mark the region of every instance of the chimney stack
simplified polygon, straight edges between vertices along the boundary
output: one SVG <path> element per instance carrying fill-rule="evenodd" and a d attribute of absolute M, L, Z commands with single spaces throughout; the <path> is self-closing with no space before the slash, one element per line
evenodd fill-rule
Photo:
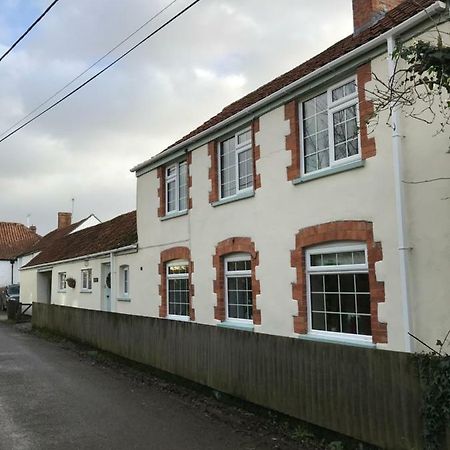
<path fill-rule="evenodd" d="M 353 12 L 354 34 L 358 34 L 382 19 L 387 12 L 402 3 L 405 0 L 353 0 Z"/>
<path fill-rule="evenodd" d="M 31 225 L 29 228 L 30 231 L 34 233 L 36 233 L 37 229 L 35 225 Z"/>
<path fill-rule="evenodd" d="M 58 229 L 61 229 L 71 225 L 72 218 L 72 214 L 69 212 L 58 212 Z"/>

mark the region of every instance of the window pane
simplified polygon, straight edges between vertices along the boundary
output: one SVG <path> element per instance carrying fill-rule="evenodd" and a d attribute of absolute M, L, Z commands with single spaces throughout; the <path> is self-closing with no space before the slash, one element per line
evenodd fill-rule
<path fill-rule="evenodd" d="M 338 265 L 346 265 L 351 264 L 353 263 L 352 252 L 342 252 L 337 254 L 338 258 Z"/>
<path fill-rule="evenodd" d="M 321 169 L 329 166 L 329 152 L 330 151 L 326 150 L 319 153 L 318 154 L 318 169 Z"/>
<path fill-rule="evenodd" d="M 324 131 L 317 134 L 317 149 L 318 151 L 328 149 L 329 145 L 328 135 L 328 131 Z"/>
<path fill-rule="evenodd" d="M 317 131 L 316 126 L 316 121 L 315 117 L 313 117 L 309 119 L 305 119 L 304 124 L 304 132 L 305 136 L 314 135 L 316 132 Z"/>
<path fill-rule="evenodd" d="M 357 310 L 358 314 L 370 314 L 370 295 L 366 294 L 358 294 L 357 297 Z"/>
<path fill-rule="evenodd" d="M 315 102 L 314 98 L 303 103 L 303 114 L 304 118 L 308 118 L 314 115 L 316 111 L 315 108 Z"/>
<path fill-rule="evenodd" d="M 320 254 L 316 255 L 311 255 L 310 258 L 310 262 L 311 266 L 318 266 L 322 265 L 322 255 Z"/>
<path fill-rule="evenodd" d="M 244 319 L 248 320 L 252 318 L 252 296 L 251 277 L 235 277 L 227 276 L 227 292 L 228 314 L 230 318 Z"/>
<path fill-rule="evenodd" d="M 324 111 L 326 111 L 328 107 L 327 93 L 324 93 L 316 97 L 316 112 L 318 113 Z"/>
<path fill-rule="evenodd" d="M 329 312 L 338 312 L 340 311 L 339 302 L 339 295 L 337 294 L 327 294 L 325 295 L 326 299 L 326 311 Z"/>
<path fill-rule="evenodd" d="M 336 265 L 337 263 L 336 254 L 334 253 L 330 253 L 328 254 L 324 254 L 323 257 L 323 265 L 327 266 L 328 265 Z"/>
<path fill-rule="evenodd" d="M 314 292 L 324 292 L 323 275 L 311 275 L 310 277 L 311 291 Z"/>
<path fill-rule="evenodd" d="M 318 132 L 323 131 L 327 131 L 328 134 L 328 114 L 326 111 L 321 113 L 316 116 L 317 118 L 316 127 Z"/>
<path fill-rule="evenodd" d="M 369 287 L 369 278 L 367 273 L 363 273 L 365 274 L 357 274 L 355 275 L 356 281 L 356 290 L 359 292 L 370 292 Z"/>
<path fill-rule="evenodd" d="M 325 314 L 321 313 L 312 313 L 312 328 L 316 330 L 326 330 L 325 323 Z"/>
<path fill-rule="evenodd" d="M 227 197 L 236 193 L 236 172 L 235 168 L 236 160 L 235 148 L 234 144 L 235 140 L 234 137 L 222 142 L 220 146 L 220 167 L 221 193 L 221 197 Z"/>
<path fill-rule="evenodd" d="M 227 270 L 230 271 L 250 271 L 251 269 L 251 261 L 249 260 L 241 260 L 239 261 L 228 261 L 227 264 Z"/>
<path fill-rule="evenodd" d="M 371 335 L 371 329 L 370 316 L 358 316 L 358 334 L 365 335 Z"/>
<path fill-rule="evenodd" d="M 356 299 L 354 294 L 341 294 L 340 298 L 341 302 L 341 311 L 344 312 L 356 312 Z"/>
<path fill-rule="evenodd" d="M 306 173 L 317 170 L 318 164 L 316 155 L 315 154 L 311 156 L 307 156 L 305 159 L 305 173 Z"/>
<path fill-rule="evenodd" d="M 304 147 L 305 155 L 307 155 L 314 154 L 317 150 L 316 140 L 316 136 L 309 136 L 311 137 L 306 137 L 304 141 Z"/>
<path fill-rule="evenodd" d="M 325 291 L 328 292 L 338 292 L 338 275 L 324 275 L 325 281 Z"/>
<path fill-rule="evenodd" d="M 344 143 L 345 144 L 335 145 L 335 160 L 339 160 L 347 157 L 346 148 L 346 144 Z"/>
<path fill-rule="evenodd" d="M 253 183 L 253 170 L 252 151 L 250 147 L 249 149 L 238 154 L 238 160 L 239 184 L 239 190 L 252 187 Z"/>
<path fill-rule="evenodd" d="M 355 274 L 339 274 L 340 292 L 348 292 L 350 293 L 355 292 L 354 275 Z"/>
<path fill-rule="evenodd" d="M 344 314 L 340 317 L 342 317 L 342 331 L 343 333 L 347 333 L 356 334 L 357 332 L 357 323 L 356 325 L 357 318 L 355 314 Z"/>
<path fill-rule="evenodd" d="M 344 88 L 343 86 L 333 90 L 332 93 L 332 97 L 333 101 L 339 100 L 339 99 L 343 98 L 345 94 L 344 92 Z"/>
<path fill-rule="evenodd" d="M 238 133 L 237 140 L 239 145 L 247 142 L 251 141 L 251 130 L 249 130 L 243 133 L 239 134 Z"/>
<path fill-rule="evenodd" d="M 358 134 L 358 129 L 356 115 L 356 105 L 353 105 L 333 114 L 335 150 L 335 160 L 343 159 L 349 156 L 356 155 L 358 152 L 358 142 L 357 138 Z"/>
<path fill-rule="evenodd" d="M 363 251 L 355 251 L 357 252 L 353 252 L 353 260 L 354 264 L 364 264 L 365 262 L 365 252 Z"/>
<path fill-rule="evenodd" d="M 188 182 L 187 165 L 188 163 L 184 162 L 179 164 L 179 210 L 182 211 L 187 209 Z"/>
<path fill-rule="evenodd" d="M 189 313 L 189 282 L 187 278 L 176 278 L 168 280 L 168 299 L 169 315 L 178 315 L 187 316 Z"/>
<path fill-rule="evenodd" d="M 325 310 L 324 299 L 324 295 L 322 294 L 313 293 L 311 296 L 312 306 L 312 310 L 315 311 L 323 311 Z"/>
<path fill-rule="evenodd" d="M 188 265 L 186 264 L 181 264 L 179 265 L 172 265 L 168 266 L 168 273 L 171 274 L 187 274 L 188 272 Z"/>
<path fill-rule="evenodd" d="M 340 314 L 328 314 L 327 312 L 326 316 L 327 326 L 327 331 L 336 332 L 341 332 L 340 318 Z"/>
<path fill-rule="evenodd" d="M 167 183 L 167 211 L 170 212 L 176 210 L 176 181 L 174 180 Z"/>

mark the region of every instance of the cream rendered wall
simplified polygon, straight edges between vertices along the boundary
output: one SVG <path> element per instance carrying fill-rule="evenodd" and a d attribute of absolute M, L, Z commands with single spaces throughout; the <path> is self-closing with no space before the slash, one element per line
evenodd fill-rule
<path fill-rule="evenodd" d="M 145 260 L 150 272 L 143 288 L 151 306 L 149 310 L 150 315 L 157 316 L 160 299 L 158 292 L 159 277 L 158 270 L 159 255 L 162 249 L 176 245 L 190 246 L 194 265 L 193 282 L 195 289 L 194 305 L 197 322 L 214 324 L 214 307 L 216 299 L 213 289 L 215 273 L 212 263 L 215 245 L 222 240 L 234 236 L 246 236 L 253 240 L 259 253 L 260 264 L 255 273 L 261 284 L 261 292 L 256 301 L 261 310 L 262 324 L 255 327 L 255 331 L 295 337 L 292 319 L 297 310 L 297 303 L 293 301 L 291 284 L 295 281 L 295 270 L 290 267 L 290 252 L 295 247 L 295 235 L 300 228 L 336 220 L 365 220 L 374 222 L 374 239 L 382 242 L 384 258 L 376 267 L 378 279 L 386 282 L 386 303 L 379 307 L 380 319 L 388 322 L 389 344 L 385 347 L 397 350 L 403 350 L 403 332 L 398 277 L 398 262 L 396 250 L 395 206 L 394 199 L 390 131 L 382 129 L 377 131 L 377 156 L 366 161 L 365 167 L 311 181 L 295 186 L 286 180 L 286 168 L 290 163 L 290 153 L 285 150 L 285 137 L 289 132 L 288 124 L 284 119 L 284 108 L 280 107 L 260 117 L 260 131 L 255 138 L 261 149 L 261 158 L 257 162 L 257 172 L 261 174 L 262 186 L 253 197 L 213 208 L 208 201 L 210 186 L 208 171 L 210 163 L 206 145 L 193 151 L 191 167 L 193 208 L 188 215 L 162 221 L 156 216 L 158 182 L 156 170 L 138 177 L 138 225 L 140 244 L 140 254 Z M 181 241 L 169 246 L 169 241 Z"/>
<path fill-rule="evenodd" d="M 11 285 L 11 265 L 9 261 L 2 261 L 4 260 L 0 261 L 0 287 L 4 287 L 9 285 L 10 283 Z"/>

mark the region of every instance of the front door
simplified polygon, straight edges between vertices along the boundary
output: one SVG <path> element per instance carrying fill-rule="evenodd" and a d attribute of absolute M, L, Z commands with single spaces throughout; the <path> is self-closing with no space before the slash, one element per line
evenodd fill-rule
<path fill-rule="evenodd" d="M 108 263 L 106 264 L 102 264 L 102 311 L 111 311 L 111 275 L 110 264 Z"/>

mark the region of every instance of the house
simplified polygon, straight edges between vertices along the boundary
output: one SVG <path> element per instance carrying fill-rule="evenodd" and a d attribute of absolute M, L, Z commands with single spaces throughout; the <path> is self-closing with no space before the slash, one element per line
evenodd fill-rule
<path fill-rule="evenodd" d="M 450 258 L 450 226 L 448 204 L 441 200 L 448 195 L 448 184 L 415 182 L 446 177 L 449 168 L 448 141 L 444 134 L 436 135 L 433 127 L 395 111 L 391 119 L 384 112 L 372 133 L 367 123 L 374 110 L 372 95 L 377 80 L 388 81 L 392 67 L 391 51 L 397 43 L 420 39 L 436 39 L 435 25 L 450 35 L 449 12 L 445 4 L 431 0 L 354 0 L 354 33 L 316 56 L 238 100 L 162 152 L 132 169 L 137 178 L 137 211 L 57 239 L 23 268 L 27 299 L 58 304 L 184 321 L 310 340 L 324 340 L 342 344 L 410 352 L 424 348 L 409 337 L 409 332 L 431 345 L 445 336 L 450 324 L 448 265 Z M 69 277 L 75 280 L 75 288 L 67 288 Z M 52 293 L 43 296 L 43 285 Z"/>
<path fill-rule="evenodd" d="M 137 267 L 129 261 L 129 256 L 137 251 L 136 212 L 129 212 L 101 224 L 94 215 L 74 224 L 58 228 L 43 238 L 44 244 L 40 246 L 39 252 L 21 269 L 23 279 L 21 297 L 22 302 L 40 301 L 39 302 L 73 306 L 84 308 L 129 313 L 129 307 L 132 291 L 130 287 L 130 269 L 137 271 Z"/>
<path fill-rule="evenodd" d="M 139 234 L 139 257 L 148 275 L 141 282 L 139 301 L 148 302 L 147 315 L 286 336 L 403 351 L 423 349 L 408 332 L 433 345 L 450 329 L 448 262 L 450 258 L 450 213 L 442 198 L 449 195 L 448 183 L 407 184 L 403 182 L 446 177 L 449 169 L 448 140 L 444 133 L 436 136 L 434 127 L 395 112 L 390 127 L 384 124 L 390 119 L 384 114 L 371 134 L 366 122 L 374 110 L 372 95 L 376 77 L 386 81 L 390 77 L 390 52 L 396 43 L 417 39 L 436 39 L 435 24 L 449 35 L 449 10 L 444 3 L 431 0 L 410 1 L 354 0 L 354 33 L 316 56 L 232 104 L 161 153 L 133 168 L 137 178 L 137 226 Z"/>
<path fill-rule="evenodd" d="M 40 236 L 36 232 L 36 226 L 27 227 L 21 223 L 0 222 L 0 289 L 12 284 L 17 284 L 20 282 L 19 275 L 19 263 L 20 255 L 36 244 L 40 240 Z"/>

